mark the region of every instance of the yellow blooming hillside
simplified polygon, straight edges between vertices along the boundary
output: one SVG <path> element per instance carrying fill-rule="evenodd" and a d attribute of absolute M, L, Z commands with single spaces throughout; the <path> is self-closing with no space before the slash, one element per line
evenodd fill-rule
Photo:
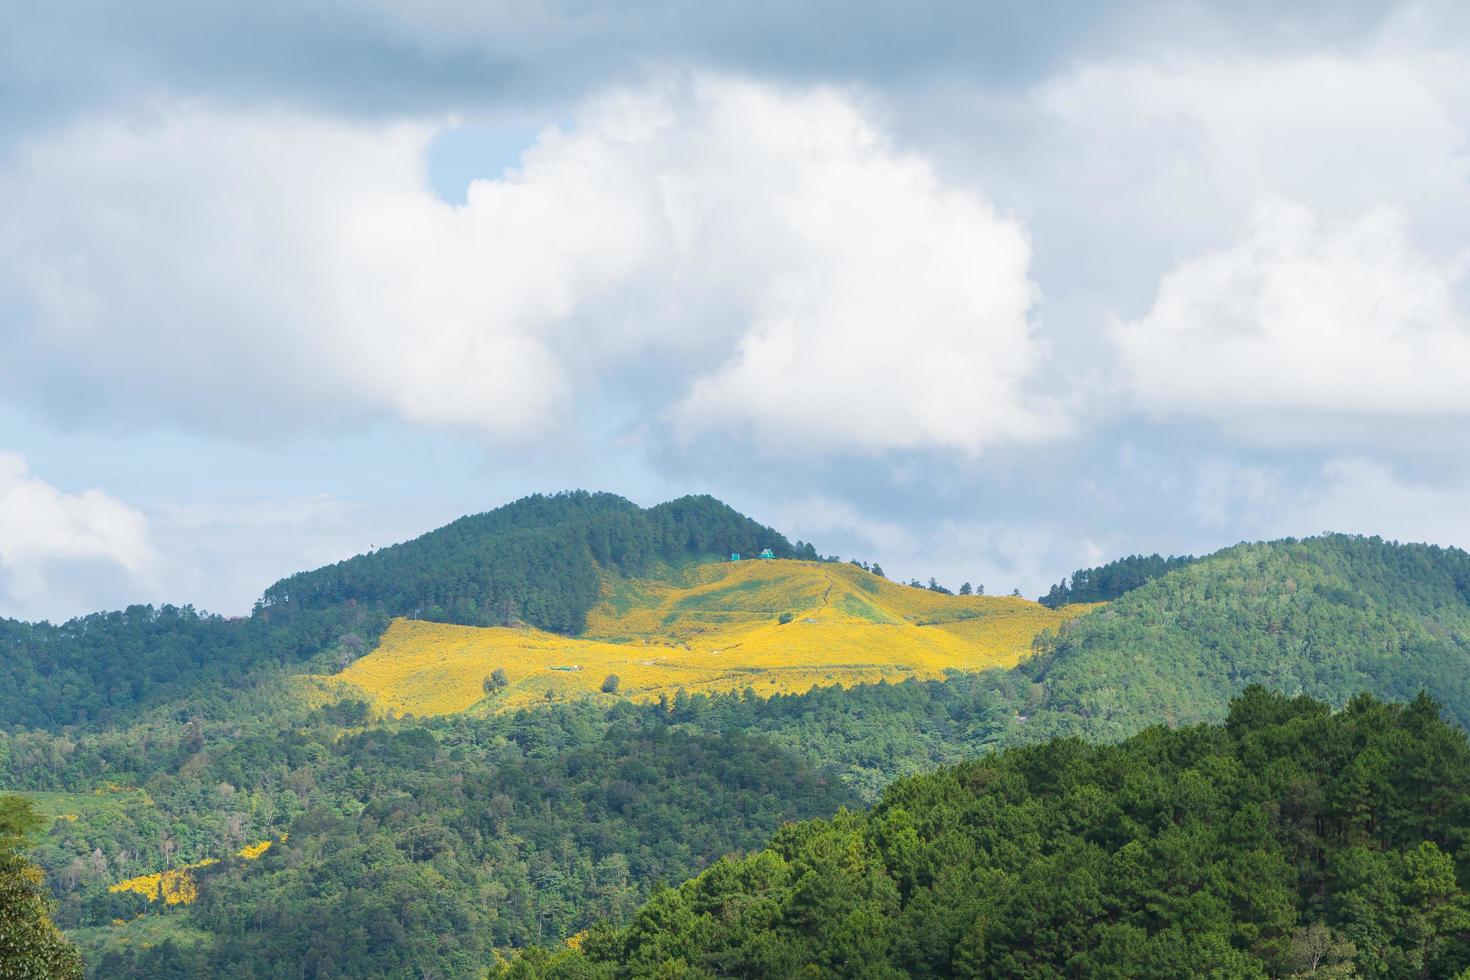
<path fill-rule="evenodd" d="M 756 560 L 690 567 L 673 582 L 608 579 L 602 604 L 589 615 L 587 631 L 576 639 L 531 629 L 466 627 L 396 619 L 376 650 L 337 675 L 316 682 L 359 689 L 385 711 L 430 715 L 463 711 L 485 700 L 494 711 L 598 695 L 609 674 L 618 677 L 617 696 L 646 701 L 678 692 L 728 692 L 751 688 L 761 695 L 806 691 L 813 686 L 942 677 L 947 669 L 972 670 L 1013 665 L 1027 653 L 1036 634 L 1082 612 L 1083 606 L 1052 610 L 1023 598 L 951 596 L 896 584 L 847 564 Z M 484 681 L 496 670 L 503 670 L 507 684 L 487 699 Z"/>

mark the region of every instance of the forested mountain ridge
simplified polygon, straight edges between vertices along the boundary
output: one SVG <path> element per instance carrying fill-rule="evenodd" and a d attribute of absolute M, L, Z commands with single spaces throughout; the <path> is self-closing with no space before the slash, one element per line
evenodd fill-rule
<path fill-rule="evenodd" d="M 799 551 L 779 532 L 759 524 L 709 496 L 686 497 L 644 509 L 614 494 L 578 492 L 530 496 L 488 513 L 465 517 L 412 540 L 284 579 L 264 591 L 261 608 L 321 608 L 351 601 L 375 605 L 390 614 L 467 625 L 508 625 L 522 621 L 548 631 L 577 635 L 600 596 L 599 569 L 631 575 L 649 573 L 658 562 L 678 564 L 737 553 L 754 555 L 767 548 L 778 557 L 817 557 L 809 545 Z"/>
<path fill-rule="evenodd" d="M 1195 562 L 1126 593 L 1103 609 L 1071 621 L 1037 643 L 1037 655 L 1017 668 L 1045 693 L 1029 708 L 1029 739 L 1062 732 L 1114 740 L 1152 723 L 1185 724 L 1223 719 L 1227 699 L 1252 682 L 1291 694 L 1304 693 L 1339 705 L 1360 691 L 1405 700 L 1426 689 L 1462 725 L 1470 724 L 1470 554 L 1456 548 L 1394 543 L 1371 537 L 1325 535 L 1320 537 L 1238 545 Z"/>
<path fill-rule="evenodd" d="M 574 950 L 531 950 L 501 972 L 506 977 L 579 978 L 760 976 L 977 977 L 1465 977 L 1470 971 L 1470 746 L 1462 729 L 1442 722 L 1431 700 L 1389 705 L 1364 695 L 1334 715 L 1325 704 L 1251 688 L 1232 704 L 1224 725 L 1148 729 L 1119 745 L 1090 745 L 1071 738 L 1010 750 L 893 784 L 873 810 L 782 828 L 765 851 L 724 861 L 683 885 L 657 894 L 625 927 L 595 928 Z"/>

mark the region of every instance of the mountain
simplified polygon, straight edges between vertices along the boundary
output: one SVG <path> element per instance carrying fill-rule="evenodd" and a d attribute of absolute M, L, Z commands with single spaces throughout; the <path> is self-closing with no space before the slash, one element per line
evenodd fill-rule
<path fill-rule="evenodd" d="M 1151 723 L 1186 724 L 1223 719 L 1228 699 L 1251 683 L 1340 705 L 1363 690 L 1391 699 L 1409 699 L 1423 689 L 1443 704 L 1450 718 L 1470 726 L 1470 554 L 1455 548 L 1393 543 L 1370 537 L 1328 535 L 1314 538 L 1239 545 L 1182 567 L 1124 594 L 1101 610 L 1072 620 L 1038 643 L 1038 655 L 1018 668 L 1044 692 L 1025 723 L 1031 739 L 1068 732 L 1094 738 L 1120 738 Z"/>
<path fill-rule="evenodd" d="M 140 606 L 78 618 L 58 626 L 0 619 L 0 728 L 96 727 L 136 720 L 151 709 L 187 701 L 190 711 L 225 711 L 232 694 L 253 671 L 312 664 L 333 669 L 373 648 L 391 616 L 410 614 L 422 619 L 476 625 L 515 621 L 562 633 L 580 633 L 588 611 L 600 599 L 603 574 L 641 574 L 768 548 L 779 557 L 817 557 L 810 545 L 793 546 L 783 536 L 707 496 L 687 497 L 644 509 L 616 495 L 578 492 L 531 496 L 484 514 L 466 517 L 413 540 L 287 578 L 269 587 L 251 617 L 227 618 L 184 608 Z"/>
<path fill-rule="evenodd" d="M 505 977 L 592 978 L 668 976 L 1062 977 L 1452 977 L 1470 970 L 1470 853 L 1470 745 L 1463 730 L 1440 720 L 1430 700 L 1390 706 L 1365 695 L 1334 715 L 1324 703 L 1251 689 L 1231 705 L 1224 725 L 1149 729 L 1116 746 L 1062 740 L 1011 750 L 894 784 L 871 811 L 784 827 L 765 850 L 721 862 L 687 883 L 654 896 L 625 926 L 593 929 L 572 949 L 530 951 L 501 972 Z"/>
<path fill-rule="evenodd" d="M 346 604 L 334 608 L 298 611 L 292 616 L 227 618 L 186 607 L 136 605 L 121 611 L 91 614 L 59 625 L 0 619 L 0 729 L 95 730 L 135 722 L 151 713 L 185 705 L 190 713 L 229 714 L 240 693 L 259 673 L 301 668 L 335 648 L 363 650 L 386 628 L 389 617 L 364 606 Z M 333 655 L 323 658 L 323 666 L 337 658 Z"/>
<path fill-rule="evenodd" d="M 708 496 L 686 497 L 645 509 L 613 494 L 578 492 L 529 496 L 488 513 L 466 517 L 413 540 L 284 579 L 265 590 L 261 605 L 263 611 L 327 608 L 350 602 L 370 605 L 393 615 L 469 625 L 505 625 L 522 621 L 541 629 L 572 635 L 584 630 L 587 613 L 601 596 L 600 570 L 629 575 L 645 574 L 659 567 L 769 550 L 778 558 L 796 557 L 799 551 L 783 536 Z M 811 546 L 802 546 L 802 557 L 817 557 Z"/>

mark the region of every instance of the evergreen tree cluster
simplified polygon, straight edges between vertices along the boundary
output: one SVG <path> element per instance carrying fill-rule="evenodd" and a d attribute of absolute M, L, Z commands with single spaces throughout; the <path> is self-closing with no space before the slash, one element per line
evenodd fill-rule
<path fill-rule="evenodd" d="M 296 611 L 292 614 L 228 619 L 186 607 L 138 605 L 122 611 L 92 614 L 57 625 L 0 619 L 0 730 L 22 728 L 57 729 L 69 726 L 97 727 L 130 721 L 148 708 L 187 699 L 196 712 L 229 702 L 252 671 L 305 663 L 322 656 L 321 668 L 330 670 L 368 651 L 389 622 L 387 616 L 350 602 L 333 608 Z"/>
<path fill-rule="evenodd" d="M 1072 603 L 1088 603 L 1110 601 L 1169 573 L 1188 566 L 1198 560 L 1190 556 L 1174 556 L 1166 558 L 1156 554 L 1145 556 L 1133 555 L 1118 559 L 1101 566 L 1074 571 L 1071 577 L 1052 586 L 1046 595 L 1037 600 L 1042 604 L 1054 609 Z"/>
<path fill-rule="evenodd" d="M 626 926 L 595 928 L 575 950 L 531 950 L 501 972 L 506 977 L 829 976 L 1036 978 L 1064 977 L 1458 977 L 1470 972 L 1470 742 L 1422 696 L 1407 706 L 1358 697 L 1337 715 L 1321 702 L 1250 689 L 1231 705 L 1225 725 L 1148 729 L 1119 745 L 1090 745 L 1071 738 L 1007 751 L 895 783 L 873 810 L 785 827 L 760 853 L 727 859 L 677 888 L 658 892 Z"/>
<path fill-rule="evenodd" d="M 291 735 L 263 734 L 215 749 L 197 775 L 199 785 L 259 786 L 290 770 L 289 836 L 258 859 L 202 869 L 199 902 L 186 909 L 147 912 L 183 918 L 211 942 L 102 953 L 91 965 L 97 975 L 115 979 L 184 976 L 357 978 L 476 975 L 495 958 L 491 950 L 566 937 L 600 918 L 625 919 L 660 881 L 679 881 L 732 851 L 759 847 L 783 822 L 827 814 L 857 801 L 851 790 L 790 752 L 748 735 L 693 735 L 672 724 L 644 724 L 638 712 L 624 706 L 604 721 L 585 708 L 543 710 L 510 717 L 374 728 L 346 737 L 328 727 Z M 83 922 L 132 917 L 143 903 L 135 896 L 100 894 L 74 908 Z"/>

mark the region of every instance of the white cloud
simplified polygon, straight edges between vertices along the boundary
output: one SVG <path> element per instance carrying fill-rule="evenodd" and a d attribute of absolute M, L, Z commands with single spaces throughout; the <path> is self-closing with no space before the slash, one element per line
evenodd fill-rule
<path fill-rule="evenodd" d="M 230 111 L 202 104 L 167 105 L 146 121 L 87 123 L 33 142 L 0 180 L 0 306 L 8 302 L 17 326 L 0 340 L 0 377 L 14 393 L 59 415 L 110 415 L 239 433 L 354 424 L 385 414 L 427 424 L 467 426 L 501 439 L 535 438 L 555 429 L 584 397 L 602 390 L 635 402 L 657 391 L 686 439 L 711 431 L 747 430 L 769 446 L 799 440 L 801 451 L 942 446 L 973 451 L 996 442 L 1045 438 L 1063 425 L 1055 410 L 1030 400 L 1025 387 L 1042 354 L 1026 319 L 1035 297 L 1025 230 L 971 190 L 944 184 L 922 158 L 894 150 L 847 94 L 827 89 L 789 91 L 729 78 L 696 77 L 605 95 L 585 105 L 570 128 L 546 130 L 505 178 L 473 182 L 462 208 L 445 204 L 425 189 L 424 158 L 436 125 L 357 125 L 279 111 Z M 628 386 L 650 357 L 676 377 Z"/>
<path fill-rule="evenodd" d="M 1470 515 L 1463 505 L 1470 488 L 1470 472 L 1464 468 L 1416 472 L 1410 467 L 1396 467 L 1365 455 L 1338 456 L 1286 478 L 1285 471 L 1271 472 L 1252 466 L 1233 467 L 1219 460 L 1211 472 L 1201 471 L 1200 493 L 1217 500 L 1242 538 L 1302 537 L 1326 532 L 1368 533 L 1401 541 L 1470 547 Z"/>
<path fill-rule="evenodd" d="M 1470 491 L 1470 474 L 1462 472 L 1436 480 L 1416 479 L 1398 472 L 1382 462 L 1362 457 L 1349 457 L 1330 460 L 1321 470 L 1323 486 L 1301 494 L 1290 512 L 1294 531 L 1278 526 L 1272 530 L 1278 534 L 1316 533 L 1323 530 L 1361 532 L 1403 541 L 1470 547 L 1470 516 L 1464 504 Z"/>
<path fill-rule="evenodd" d="M 1235 463 L 1223 458 L 1211 458 L 1197 467 L 1190 513 L 1206 528 L 1215 529 L 1236 528 L 1249 524 L 1253 515 L 1268 513 L 1278 504 L 1283 493 L 1280 475 L 1266 467 Z"/>
<path fill-rule="evenodd" d="M 760 509 L 760 513 L 772 513 L 776 526 L 793 538 L 804 537 L 830 551 L 835 547 L 848 549 L 839 553 L 865 561 L 871 556 L 883 556 L 891 562 L 893 554 L 913 554 L 918 545 L 913 529 L 897 523 L 868 515 L 846 501 L 822 496 L 808 496 L 803 498 L 776 502 Z"/>
<path fill-rule="evenodd" d="M 700 377 L 674 412 L 686 438 L 708 430 L 750 431 L 761 444 L 796 454 L 821 453 L 831 448 L 869 451 L 930 446 L 975 451 L 994 443 L 1047 438 L 1063 427 L 1058 413 L 1027 398 L 1026 386 L 1042 355 L 1026 320 L 1037 292 L 1028 277 L 1029 243 L 1019 222 L 999 217 L 978 193 L 945 186 L 921 157 L 896 154 L 850 104 L 830 92 L 783 99 L 759 88 L 745 87 L 716 106 L 713 127 L 747 137 L 721 150 L 734 154 L 733 173 L 755 178 L 736 182 L 714 167 L 684 178 L 675 187 L 675 200 L 694 204 L 699 235 L 711 244 L 744 239 L 769 262 L 742 299 L 749 320 L 732 356 L 717 369 Z"/>
<path fill-rule="evenodd" d="M 25 615 L 54 615 L 69 603 L 64 597 L 85 593 L 84 583 L 63 581 L 63 576 L 86 568 L 95 574 L 98 564 L 134 576 L 146 574 L 154 562 L 145 516 L 96 488 L 67 494 L 30 474 L 24 458 L 14 452 L 0 451 L 0 599 L 8 608 L 0 611 Z"/>
<path fill-rule="evenodd" d="M 1217 233 L 1266 194 L 1290 198 L 1334 219 L 1352 218 L 1386 202 L 1431 225 L 1462 225 L 1470 216 L 1470 199 L 1465 60 L 1461 52 L 1369 44 L 1355 54 L 1217 58 L 1161 58 L 1089 63 L 1044 82 L 1032 95 L 1042 126 L 1036 153 L 1028 156 L 1033 180 L 1080 211 L 1097 215 L 1121 235 L 1132 236 L 1139 227 L 1175 246 Z"/>
<path fill-rule="evenodd" d="M 290 574 L 336 562 L 379 545 L 420 534 L 440 519 L 409 516 L 394 507 L 343 500 L 326 494 L 301 497 L 266 498 L 252 497 L 162 503 L 148 508 L 153 539 L 160 558 L 150 584 L 155 601 L 190 602 L 202 608 L 228 615 L 245 614 L 269 584 Z"/>
<path fill-rule="evenodd" d="M 1275 200 L 1258 207 L 1245 238 L 1232 247 L 1187 259 L 1163 276 L 1153 307 L 1143 318 L 1115 326 L 1114 339 L 1137 401 L 1150 409 L 1234 420 L 1241 413 L 1287 413 L 1409 416 L 1470 415 L 1470 317 L 1458 306 L 1456 293 L 1466 269 L 1463 259 L 1441 260 L 1414 247 L 1398 212 L 1382 207 L 1348 223 L 1322 222 L 1301 206 Z"/>

